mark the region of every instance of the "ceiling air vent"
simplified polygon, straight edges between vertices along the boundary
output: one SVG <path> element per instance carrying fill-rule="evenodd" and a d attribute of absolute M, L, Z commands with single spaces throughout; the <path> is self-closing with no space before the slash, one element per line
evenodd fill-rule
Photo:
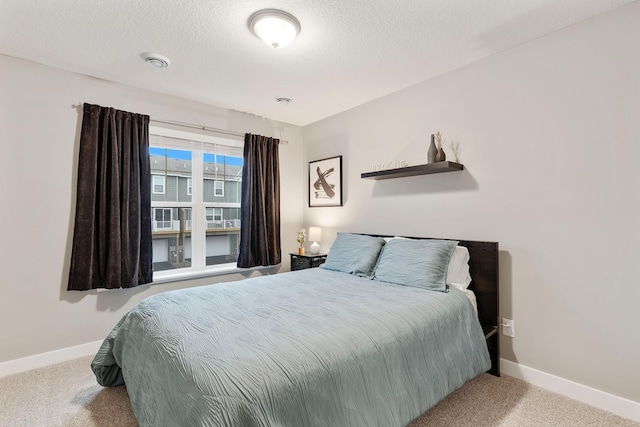
<path fill-rule="evenodd" d="M 170 64 L 170 60 L 166 57 L 162 55 L 153 53 L 146 53 L 142 55 L 145 61 L 146 62 L 156 68 L 167 68 Z"/>

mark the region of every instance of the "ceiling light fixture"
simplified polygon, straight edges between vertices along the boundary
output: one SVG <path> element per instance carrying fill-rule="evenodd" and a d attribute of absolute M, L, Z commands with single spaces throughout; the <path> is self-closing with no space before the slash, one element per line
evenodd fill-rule
<path fill-rule="evenodd" d="M 298 20 L 292 15 L 284 11 L 273 9 L 266 9 L 253 13 L 248 20 L 248 25 L 251 32 L 262 40 L 268 45 L 275 48 L 281 48 L 290 44 L 301 31 L 301 26 Z"/>
<path fill-rule="evenodd" d="M 144 53 L 143 56 L 145 62 L 156 68 L 167 68 L 170 64 L 170 60 L 166 57 L 162 55 L 154 53 Z"/>

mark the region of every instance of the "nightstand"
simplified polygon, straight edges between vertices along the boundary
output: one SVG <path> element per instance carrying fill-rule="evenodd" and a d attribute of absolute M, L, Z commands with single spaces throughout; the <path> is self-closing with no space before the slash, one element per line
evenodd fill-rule
<path fill-rule="evenodd" d="M 293 271 L 311 268 L 317 267 L 326 261 L 327 254 L 318 254 L 314 255 L 310 254 L 306 254 L 290 253 L 291 261 L 291 271 Z"/>

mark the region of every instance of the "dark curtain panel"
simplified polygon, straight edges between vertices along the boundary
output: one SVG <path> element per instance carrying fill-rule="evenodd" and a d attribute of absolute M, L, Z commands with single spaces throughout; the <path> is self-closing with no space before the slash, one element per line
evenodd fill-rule
<path fill-rule="evenodd" d="M 96 105 L 85 104 L 81 131 L 75 223 L 68 290 L 76 290 L 128 288 L 152 282 L 151 195 L 149 149 L 149 116 L 121 111 Z"/>
<path fill-rule="evenodd" d="M 243 268 L 281 264 L 280 213 L 279 150 L 278 152 L 279 140 L 258 135 L 246 134 L 244 144 L 244 160 L 242 178 L 241 222 L 239 255 L 237 265 Z"/>

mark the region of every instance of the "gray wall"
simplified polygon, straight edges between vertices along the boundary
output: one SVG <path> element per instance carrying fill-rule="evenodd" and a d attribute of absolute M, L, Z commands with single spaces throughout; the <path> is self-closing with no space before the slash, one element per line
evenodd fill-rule
<path fill-rule="evenodd" d="M 127 290 L 76 292 L 66 292 L 74 215 L 79 133 L 82 115 L 72 106 L 85 102 L 146 114 L 156 118 L 207 126 L 242 133 L 247 132 L 278 137 L 290 141 L 280 147 L 282 181 L 290 184 L 282 194 L 282 235 L 283 253 L 296 250 L 295 232 L 302 227 L 303 171 L 302 128 L 270 121 L 258 117 L 116 84 L 0 55 L 0 178 L 3 183 L 0 196 L 4 208 L 0 210 L 0 220 L 4 227 L 4 244 L 0 246 L 2 273 L 0 281 L 0 363 L 101 340 L 117 322 L 132 306 L 145 297 L 166 290 L 209 283 L 241 279 L 244 275 L 236 274 L 170 284 L 146 286 Z M 289 258 L 284 256 L 282 270 L 289 270 Z"/>
<path fill-rule="evenodd" d="M 88 102 L 148 114 L 157 118 L 280 137 L 290 142 L 281 147 L 283 193 L 282 205 L 284 269 L 288 268 L 287 252 L 296 250 L 295 233 L 304 225 L 323 225 L 322 250 L 327 250 L 337 230 L 500 241 L 501 249 L 501 313 L 516 321 L 516 338 L 503 338 L 503 358 L 640 402 L 639 286 L 635 272 L 640 253 L 640 171 L 640 59 L 636 53 L 640 42 L 640 2 L 633 4 L 304 128 L 304 154 L 301 129 L 248 115 L 115 84 L 0 55 L 0 178 L 3 183 L 0 198 L 15 209 L 0 209 L 7 244 L 1 245 L 0 314 L 0 363 L 102 339 L 122 315 L 143 297 L 165 290 L 243 277 L 238 275 L 127 290 L 79 293 L 66 291 L 73 221 L 80 117 L 73 104 Z M 359 178 L 374 163 L 402 160 L 415 164 L 425 161 L 429 134 L 441 129 L 448 141 L 447 156 L 454 159 L 451 142 L 459 143 L 459 159 L 467 169 L 462 172 L 376 182 Z M 344 208 L 306 208 L 306 161 L 344 155 Z"/>
<path fill-rule="evenodd" d="M 322 250 L 327 250 L 336 231 L 346 231 L 500 241 L 501 315 L 515 320 L 515 338 L 502 337 L 502 358 L 611 393 L 640 403 L 640 288 L 636 270 L 640 257 L 640 56 L 640 1 L 620 9 L 303 128 L 307 161 L 343 154 L 345 205 L 341 208 L 305 208 L 305 224 L 323 226 Z M 370 171 L 373 163 L 405 160 L 411 165 L 425 163 L 430 133 L 443 131 L 447 157 L 455 160 L 451 142 L 459 143 L 459 159 L 466 167 L 462 172 L 380 181 L 361 179 L 360 173 Z"/>

